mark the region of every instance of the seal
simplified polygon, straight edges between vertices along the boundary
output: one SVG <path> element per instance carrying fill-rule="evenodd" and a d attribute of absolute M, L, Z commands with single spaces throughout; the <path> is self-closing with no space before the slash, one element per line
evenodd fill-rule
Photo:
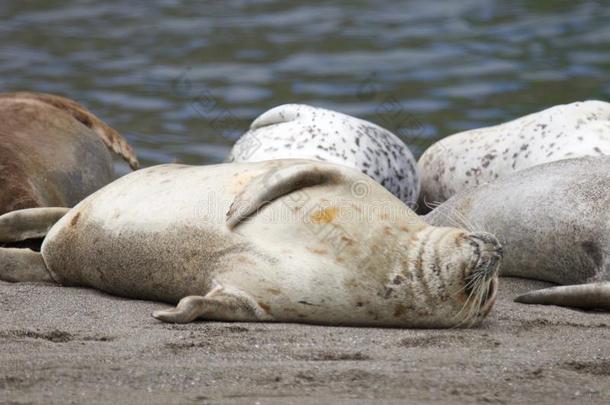
<path fill-rule="evenodd" d="M 15 93 L 0 93 L 0 179 L 0 214 L 19 209 L 50 206 L 72 207 L 88 195 L 115 179 L 112 158 L 108 148 L 123 157 L 134 169 L 138 167 L 138 161 L 133 151 L 121 135 L 79 104 L 71 100 L 59 96 L 40 93 L 19 92 Z"/>
<path fill-rule="evenodd" d="M 278 106 L 264 113 L 254 120 L 249 130 L 236 142 L 227 159 L 228 162 L 256 162 L 275 159 L 297 158 L 319 160 L 343 165 L 357 169 L 371 177 L 412 208 L 416 205 L 420 188 L 419 175 L 415 159 L 407 146 L 393 133 L 370 122 L 330 110 L 299 104 L 288 104 Z"/>
<path fill-rule="evenodd" d="M 346 166 L 306 160 L 280 160 L 264 162 L 207 166 L 164 165 L 133 172 L 108 185 L 69 210 L 38 208 L 12 212 L 0 217 L 0 240 L 20 240 L 45 236 L 40 252 L 12 247 L 0 248 L 0 279 L 7 281 L 53 281 L 61 284 L 92 287 L 119 296 L 168 302 L 178 307 L 153 313 L 156 318 L 169 322 L 189 322 L 197 318 L 232 321 L 266 321 L 406 327 L 446 327 L 475 325 L 488 314 L 495 299 L 502 250 L 494 236 L 484 233 L 470 233 L 453 227 L 439 228 L 429 226 L 388 191 L 367 176 Z M 352 195 L 354 182 L 369 189 L 365 197 Z"/>
<path fill-rule="evenodd" d="M 610 203 L 610 158 L 604 156 L 569 159 L 532 167 L 456 195 L 424 217 L 425 221 L 434 226 L 452 225 L 470 229 L 484 230 L 497 236 L 505 251 L 501 275 L 536 279 L 566 285 L 552 289 L 536 291 L 520 297 L 516 301 L 527 303 L 549 304 L 610 310 Z"/>
<path fill-rule="evenodd" d="M 562 159 L 610 154 L 610 103 L 592 100 L 556 106 L 514 120 L 500 125 L 462 132 L 445 138 L 429 147 L 420 158 L 418 164 L 422 177 L 422 186 L 419 206 L 425 208 L 428 203 L 441 203 L 460 191 L 479 185 L 532 166 Z"/>

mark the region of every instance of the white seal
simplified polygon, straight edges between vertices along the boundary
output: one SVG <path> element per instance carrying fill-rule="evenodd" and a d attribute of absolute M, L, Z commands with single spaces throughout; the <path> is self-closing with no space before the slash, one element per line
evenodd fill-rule
<path fill-rule="evenodd" d="M 418 162 L 422 180 L 422 186 L 419 205 L 423 207 L 427 203 L 441 203 L 460 191 L 497 179 L 511 173 L 543 163 L 569 158 L 605 155 L 610 154 L 610 103 L 599 101 L 586 101 L 556 106 L 514 120 L 500 125 L 462 132 L 445 138 L 428 148 Z"/>
<path fill-rule="evenodd" d="M 370 122 L 337 112 L 321 108 L 297 104 L 286 104 L 274 108 L 264 113 L 253 121 L 249 130 L 235 144 L 227 160 L 231 162 L 255 162 L 276 159 L 296 158 L 326 161 L 358 169 L 375 180 L 412 208 L 416 206 L 420 188 L 419 176 L 416 162 L 410 150 L 396 135 L 385 129 Z"/>

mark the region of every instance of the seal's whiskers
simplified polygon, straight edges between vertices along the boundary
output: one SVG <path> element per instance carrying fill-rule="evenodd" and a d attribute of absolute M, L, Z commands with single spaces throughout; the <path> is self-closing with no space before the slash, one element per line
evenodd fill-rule
<path fill-rule="evenodd" d="M 450 225 L 455 227 L 458 228 L 464 228 L 464 225 L 457 221 L 457 219 L 452 217 L 450 214 L 446 213 L 441 209 L 438 209 L 436 212 L 447 220 Z"/>
<path fill-rule="evenodd" d="M 460 311 L 453 318 L 460 318 L 464 311 L 468 311 L 461 321 L 453 327 L 460 327 L 468 323 L 469 327 L 475 321 L 485 301 L 485 297 L 488 295 L 492 280 L 487 280 L 484 274 L 481 272 L 474 275 L 462 289 L 458 290 L 458 293 L 472 285 L 472 289 Z"/>

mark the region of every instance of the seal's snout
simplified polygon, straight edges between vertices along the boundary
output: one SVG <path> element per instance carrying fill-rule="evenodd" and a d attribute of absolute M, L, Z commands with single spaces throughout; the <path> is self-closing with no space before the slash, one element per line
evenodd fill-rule
<path fill-rule="evenodd" d="M 474 248 L 477 261 L 472 273 L 483 272 L 488 273 L 488 277 L 497 271 L 503 256 L 503 249 L 496 237 L 488 233 L 475 233 L 468 236 L 469 242 Z"/>
<path fill-rule="evenodd" d="M 468 236 L 472 243 L 473 241 L 473 246 L 477 247 L 480 252 L 485 252 L 494 253 L 501 259 L 503 256 L 503 250 L 501 245 L 495 236 L 491 234 L 487 233 L 474 233 Z"/>
<path fill-rule="evenodd" d="M 503 255 L 503 249 L 496 237 L 488 233 L 474 233 L 467 236 L 466 238 L 474 250 L 473 260 L 470 274 L 467 278 L 467 292 L 471 292 L 476 289 L 477 281 L 487 282 L 491 282 L 493 288 L 496 284 L 494 281 L 498 276 L 499 268 Z"/>

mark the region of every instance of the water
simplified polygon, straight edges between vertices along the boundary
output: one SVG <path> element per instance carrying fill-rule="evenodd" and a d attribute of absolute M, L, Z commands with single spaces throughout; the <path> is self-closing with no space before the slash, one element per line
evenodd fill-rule
<path fill-rule="evenodd" d="M 323 106 L 371 120 L 401 135 L 418 156 L 429 143 L 458 131 L 499 123 L 552 105 L 587 99 L 610 99 L 610 1 L 503 1 L 499 0 L 393 1 L 233 1 L 139 0 L 135 1 L 39 0 L 0 0 L 0 91 L 31 90 L 62 94 L 80 101 L 129 139 L 144 166 L 175 161 L 196 164 L 221 162 L 236 139 L 257 115 L 278 104 L 293 102 Z"/>

